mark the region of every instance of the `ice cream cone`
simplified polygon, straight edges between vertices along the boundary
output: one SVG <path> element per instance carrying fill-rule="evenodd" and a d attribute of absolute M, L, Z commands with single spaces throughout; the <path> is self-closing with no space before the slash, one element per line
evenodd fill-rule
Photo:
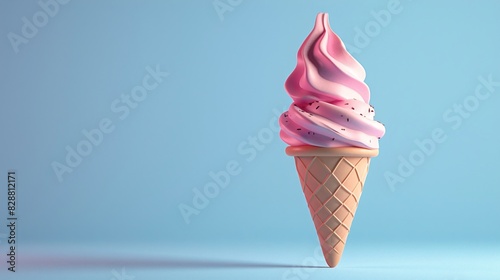
<path fill-rule="evenodd" d="M 330 267 L 335 267 L 340 261 L 360 198 L 368 171 L 370 158 L 378 155 L 378 149 L 368 149 L 352 147 L 332 148 L 324 148 L 309 146 L 291 146 L 286 149 L 287 155 L 294 156 L 297 170 L 304 194 L 306 198 L 310 212 L 316 228 L 325 259 Z"/>

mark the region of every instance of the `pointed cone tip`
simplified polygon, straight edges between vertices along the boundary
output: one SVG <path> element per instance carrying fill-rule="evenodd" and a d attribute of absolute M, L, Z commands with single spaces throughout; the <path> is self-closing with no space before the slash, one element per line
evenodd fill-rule
<path fill-rule="evenodd" d="M 341 255 L 340 257 L 338 254 L 331 254 L 328 256 L 325 255 L 325 259 L 329 267 L 332 268 L 336 267 L 339 264 Z"/>

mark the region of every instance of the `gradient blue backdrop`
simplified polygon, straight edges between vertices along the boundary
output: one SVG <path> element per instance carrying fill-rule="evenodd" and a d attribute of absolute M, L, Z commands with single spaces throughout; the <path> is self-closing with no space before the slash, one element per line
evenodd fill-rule
<path fill-rule="evenodd" d="M 212 1 L 69 1 L 16 53 L 8 38 L 9 31 L 20 35 L 24 16 L 30 20 L 41 8 L 36 1 L 1 1 L 0 6 L 0 89 L 3 98 L 0 104 L 0 172 L 15 169 L 18 173 L 18 239 L 21 249 L 36 246 L 54 247 L 72 245 L 105 248 L 141 248 L 152 246 L 167 252 L 192 252 L 203 247 L 206 252 L 218 252 L 218 248 L 241 248 L 221 255 L 223 259 L 242 258 L 259 261 L 271 247 L 280 247 L 272 258 L 274 262 L 296 265 L 312 253 L 318 242 L 291 158 L 284 154 L 285 145 L 275 132 L 253 159 L 237 147 L 250 148 L 249 138 L 264 134 L 275 125 L 275 112 L 282 112 L 291 102 L 282 85 L 295 66 L 297 49 L 312 28 L 317 12 L 329 12 L 332 27 L 365 68 L 378 120 L 386 125 L 387 133 L 380 143 L 380 155 L 373 160 L 346 251 L 382 244 L 395 248 L 447 246 L 454 249 L 494 247 L 498 253 L 500 230 L 500 193 L 498 171 L 498 110 L 500 86 L 455 129 L 442 115 L 473 95 L 481 75 L 500 82 L 500 16 L 500 1 L 400 1 L 400 12 L 392 15 L 389 23 L 373 31 L 366 46 L 357 45 L 357 28 L 364 29 L 375 20 L 374 12 L 387 9 L 389 1 L 221 1 L 232 8 L 219 16 Z M 81 129 L 95 129 L 103 118 L 111 119 L 116 128 L 72 172 L 59 181 L 51 166 L 54 161 L 64 163 L 67 145 L 74 148 L 83 138 Z M 193 189 L 201 189 L 212 180 L 208 173 L 224 170 L 229 161 L 237 161 L 241 170 L 215 198 L 186 224 L 179 210 L 179 204 L 192 205 Z M 111 109 L 112 102 L 142 83 L 148 68 L 157 66 L 170 75 L 122 121 Z M 436 127 L 442 129 L 447 137 L 408 177 L 391 188 L 384 175 L 388 172 L 397 173 L 401 160 L 417 149 L 415 140 L 429 138 Z M 426 275 L 424 266 L 418 271 L 430 279 L 465 279 L 468 274 L 447 267 Z M 249 277 L 252 272 L 228 274 L 211 272 L 205 277 Z M 139 279 L 172 273 L 167 270 L 151 274 L 137 270 L 134 275 Z M 6 219 L 6 191 L 1 191 L 0 220 Z M 281 277 L 281 271 L 259 270 L 263 277 Z M 483 279 L 495 276 L 493 265 L 485 265 Z M 328 277 L 343 271 L 341 266 L 337 271 L 323 271 L 315 275 Z M 287 260 L 286 255 L 298 250 L 305 247 L 297 259 Z M 390 277 L 393 260 L 382 263 Z M 357 255 L 349 255 L 341 265 L 348 266 Z M 398 253 L 403 259 L 414 251 L 402 249 Z M 112 277 L 109 269 L 97 275 L 103 279 Z M 432 254 L 424 250 L 415 265 Z M 4 235 L 0 249 L 5 259 L 6 240 Z M 245 248 L 261 248 L 249 256 Z M 177 278 L 187 271 L 175 270 Z M 402 271 L 399 280 L 410 274 Z"/>

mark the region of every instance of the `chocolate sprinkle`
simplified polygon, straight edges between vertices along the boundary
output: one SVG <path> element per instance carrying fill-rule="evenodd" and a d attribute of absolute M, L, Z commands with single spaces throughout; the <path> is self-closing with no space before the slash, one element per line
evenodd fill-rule
<path fill-rule="evenodd" d="M 297 128 L 297 130 L 301 130 L 301 128 Z"/>
<path fill-rule="evenodd" d="M 321 106 L 317 106 L 316 109 L 317 109 Z"/>
<path fill-rule="evenodd" d="M 347 118 L 347 122 L 349 122 L 349 118 Z"/>
<path fill-rule="evenodd" d="M 353 107 L 350 108 L 353 110 L 355 110 L 355 108 Z"/>

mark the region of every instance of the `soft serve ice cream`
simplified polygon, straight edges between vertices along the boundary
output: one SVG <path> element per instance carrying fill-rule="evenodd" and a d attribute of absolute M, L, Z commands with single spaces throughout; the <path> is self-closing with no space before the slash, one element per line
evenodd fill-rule
<path fill-rule="evenodd" d="M 300 48 L 297 55 L 297 66 L 287 80 L 285 84 L 285 88 L 293 100 L 289 110 L 281 115 L 279 121 L 281 129 L 280 136 L 284 142 L 291 146 L 300 146 L 307 145 L 319 147 L 356 147 L 370 149 L 378 149 L 378 140 L 385 134 L 385 127 L 374 119 L 375 112 L 373 107 L 369 105 L 370 97 L 370 89 L 364 82 L 366 74 L 364 68 L 349 54 L 340 38 L 331 30 L 328 19 L 328 14 L 321 13 L 317 16 L 314 28 Z"/>
<path fill-rule="evenodd" d="M 282 114 L 279 121 L 281 129 L 280 136 L 289 145 L 285 150 L 286 154 L 294 157 L 297 172 L 316 230 L 326 262 L 331 267 L 335 267 L 339 262 L 343 253 L 368 172 L 371 159 L 379 154 L 378 140 L 385 134 L 385 127 L 374 119 L 374 108 L 369 105 L 370 90 L 364 82 L 365 72 L 363 68 L 346 50 L 341 40 L 331 29 L 328 22 L 328 15 L 322 13 L 317 16 L 315 27 L 300 48 L 297 57 L 297 66 L 287 80 L 285 86 L 293 101 L 288 111 Z"/>

